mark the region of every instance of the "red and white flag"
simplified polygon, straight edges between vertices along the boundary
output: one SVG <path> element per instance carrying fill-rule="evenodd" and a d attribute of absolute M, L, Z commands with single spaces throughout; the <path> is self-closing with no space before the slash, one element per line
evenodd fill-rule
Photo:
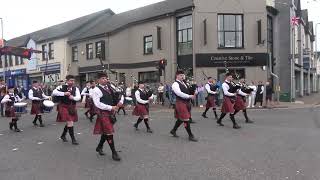
<path fill-rule="evenodd" d="M 295 26 L 299 25 L 300 21 L 300 18 L 295 16 L 291 18 L 291 24 Z"/>

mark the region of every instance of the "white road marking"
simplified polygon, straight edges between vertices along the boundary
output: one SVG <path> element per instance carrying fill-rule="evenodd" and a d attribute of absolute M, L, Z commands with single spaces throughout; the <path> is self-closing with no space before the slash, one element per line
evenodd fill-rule
<path fill-rule="evenodd" d="M 40 145 L 44 143 L 45 142 L 41 142 L 41 141 L 36 144 Z"/>
<path fill-rule="evenodd" d="M 83 134 L 79 132 L 80 133 L 76 133 L 79 135 Z"/>
<path fill-rule="evenodd" d="M 16 148 L 12 149 L 12 151 L 17 151 L 18 149 L 19 148 Z"/>

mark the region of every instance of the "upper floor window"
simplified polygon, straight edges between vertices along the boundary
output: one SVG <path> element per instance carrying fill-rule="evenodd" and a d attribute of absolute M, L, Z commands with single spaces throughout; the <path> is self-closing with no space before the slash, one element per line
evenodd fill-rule
<path fill-rule="evenodd" d="M 93 45 L 91 42 L 90 44 L 86 44 L 86 55 L 87 59 L 93 59 Z"/>
<path fill-rule="evenodd" d="M 243 15 L 239 14 L 219 14 L 218 17 L 218 47 L 221 48 L 242 48 L 244 47 L 243 34 Z"/>
<path fill-rule="evenodd" d="M 152 54 L 153 52 L 153 39 L 152 35 L 148 36 L 144 36 L 144 54 Z"/>
<path fill-rule="evenodd" d="M 54 59 L 54 43 L 49 43 L 49 54 L 48 52 L 49 56 L 49 59 Z"/>
<path fill-rule="evenodd" d="M 42 47 L 42 59 L 43 61 L 48 59 L 48 51 L 47 44 L 43 44 Z"/>
<path fill-rule="evenodd" d="M 178 45 L 178 55 L 181 55 L 192 54 L 192 42 L 193 38 L 192 27 L 192 15 L 187 15 L 189 16 L 184 16 L 177 19 L 177 27 Z"/>
<path fill-rule="evenodd" d="M 7 56 L 9 57 L 9 65 L 10 67 L 13 66 L 13 60 L 12 55 Z"/>
<path fill-rule="evenodd" d="M 105 60 L 105 41 L 98 41 L 100 42 L 96 42 L 96 58 L 102 58 L 100 59 Z"/>
<path fill-rule="evenodd" d="M 15 58 L 15 65 L 20 65 L 20 61 L 18 56 L 14 56 Z"/>
<path fill-rule="evenodd" d="M 72 61 L 78 61 L 78 50 L 77 46 L 73 46 L 75 47 L 72 47 Z"/>

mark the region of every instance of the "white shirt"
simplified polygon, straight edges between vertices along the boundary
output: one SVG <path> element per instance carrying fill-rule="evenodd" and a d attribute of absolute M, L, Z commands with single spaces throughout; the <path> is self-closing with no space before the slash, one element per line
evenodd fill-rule
<path fill-rule="evenodd" d="M 33 87 L 34 88 L 29 90 L 28 95 L 29 99 L 32 100 L 39 100 L 37 101 L 43 100 L 38 97 L 34 97 L 33 94 L 33 89 L 35 89 L 37 90 L 37 88 Z M 42 92 L 43 99 L 49 99 L 49 96 L 47 96 Z"/>
<path fill-rule="evenodd" d="M 10 95 L 5 95 L 3 99 L 1 101 L 2 104 L 9 102 L 11 102 Z M 23 100 L 17 95 L 13 96 L 15 97 L 15 102 L 20 102 Z"/>
<path fill-rule="evenodd" d="M 261 86 L 261 90 L 260 94 L 263 94 L 264 90 L 264 86 Z"/>
<path fill-rule="evenodd" d="M 175 94 L 181 98 L 185 99 L 189 99 L 193 96 L 182 92 L 181 90 L 178 82 L 174 82 L 172 85 L 172 89 Z M 182 82 L 178 80 L 176 81 L 179 81 L 181 83 L 186 87 L 187 87 L 184 82 Z"/>
<path fill-rule="evenodd" d="M 159 86 L 158 91 L 159 93 L 163 93 L 164 91 L 164 86 Z"/>
<path fill-rule="evenodd" d="M 148 104 L 149 102 L 149 100 L 142 100 L 140 96 L 140 91 L 139 90 L 143 91 L 145 90 L 140 89 L 138 90 L 136 91 L 135 94 L 136 99 L 138 103 L 143 104 Z M 153 98 L 153 94 L 152 96 L 149 98 Z"/>
<path fill-rule="evenodd" d="M 217 92 L 215 91 L 211 91 L 210 86 L 212 83 L 207 83 L 205 86 L 205 88 L 209 95 L 210 94 L 217 94 Z"/>
<path fill-rule="evenodd" d="M 230 87 L 229 86 L 227 83 L 228 82 L 228 83 L 230 82 L 226 81 L 222 84 L 222 87 L 224 95 L 229 96 L 235 96 L 235 94 L 229 92 Z"/>
<path fill-rule="evenodd" d="M 126 96 L 129 97 L 131 96 L 131 88 L 129 87 L 127 88 L 126 89 Z"/>
<path fill-rule="evenodd" d="M 95 106 L 100 109 L 103 110 L 111 111 L 112 110 L 112 106 L 110 105 L 105 104 L 101 102 L 100 103 L 100 98 L 103 97 L 103 94 L 99 88 L 100 87 L 94 87 L 96 88 L 92 89 L 92 95 L 91 95 Z M 124 98 L 122 95 L 121 98 L 119 102 L 119 103 L 123 104 Z M 99 85 L 102 87 L 104 86 Z"/>
<path fill-rule="evenodd" d="M 248 87 L 254 90 L 252 91 L 251 95 L 255 95 L 257 90 L 257 87 L 255 85 L 251 85 Z"/>
<path fill-rule="evenodd" d="M 82 91 L 81 94 L 82 96 L 86 96 L 89 95 L 90 91 L 91 88 L 90 87 L 85 87 Z M 88 90 L 89 89 L 89 93 L 87 93 Z M 89 89 L 90 88 L 90 89 Z"/>
<path fill-rule="evenodd" d="M 60 91 L 62 87 L 63 86 L 59 86 L 54 90 L 53 91 L 52 96 L 65 96 L 64 93 L 66 92 L 62 92 Z M 76 89 L 75 96 L 73 96 L 72 100 L 77 101 L 79 101 L 81 98 L 80 92 L 78 88 L 76 87 L 75 87 Z"/>

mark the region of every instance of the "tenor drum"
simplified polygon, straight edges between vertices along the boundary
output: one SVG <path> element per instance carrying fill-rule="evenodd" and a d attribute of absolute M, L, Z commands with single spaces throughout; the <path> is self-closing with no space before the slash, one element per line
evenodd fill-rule
<path fill-rule="evenodd" d="M 52 110 L 54 106 L 54 105 L 53 101 L 48 100 L 44 100 L 43 103 L 43 112 L 46 113 L 50 113 Z"/>
<path fill-rule="evenodd" d="M 18 114 L 23 114 L 27 113 L 26 106 L 27 108 L 27 103 L 21 102 L 17 103 L 14 104 L 15 110 L 15 112 Z"/>

